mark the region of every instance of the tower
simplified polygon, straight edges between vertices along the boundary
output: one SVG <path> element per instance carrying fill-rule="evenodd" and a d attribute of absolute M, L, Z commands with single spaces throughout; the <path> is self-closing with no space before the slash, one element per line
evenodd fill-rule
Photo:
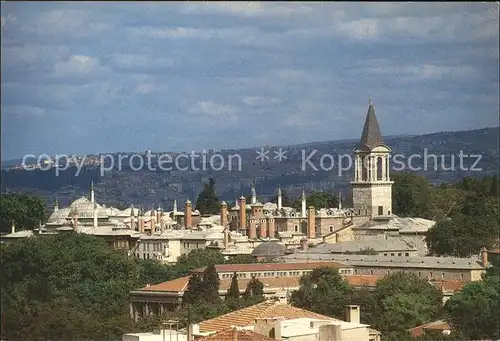
<path fill-rule="evenodd" d="M 257 199 L 256 198 L 256 194 L 255 183 L 252 183 L 251 188 L 251 203 L 252 205 L 256 204 Z"/>
<path fill-rule="evenodd" d="M 282 192 L 280 186 L 278 187 L 277 200 L 277 209 L 280 210 L 282 209 Z"/>
<path fill-rule="evenodd" d="M 190 200 L 188 199 L 185 204 L 185 216 L 184 221 L 185 229 L 189 229 L 192 228 L 192 204 Z"/>
<path fill-rule="evenodd" d="M 372 218 L 390 218 L 392 209 L 392 183 L 389 176 L 389 156 L 391 149 L 383 143 L 380 129 L 377 120 L 374 107 L 370 97 L 368 110 L 360 142 L 354 149 L 355 159 L 355 170 L 354 179 L 351 183 L 353 194 L 353 206 L 355 214 L 362 215 L 368 215 Z"/>
<path fill-rule="evenodd" d="M 305 192 L 303 189 L 301 199 L 301 214 L 302 218 L 305 218 L 306 216 L 306 199 Z"/>
<path fill-rule="evenodd" d="M 91 181 L 91 188 L 90 199 L 91 203 L 94 203 L 95 202 L 94 187 L 93 181 Z"/>

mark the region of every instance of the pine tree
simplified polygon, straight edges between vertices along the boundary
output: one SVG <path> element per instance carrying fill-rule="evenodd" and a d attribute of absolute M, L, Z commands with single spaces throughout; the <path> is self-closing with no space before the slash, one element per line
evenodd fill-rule
<path fill-rule="evenodd" d="M 220 202 L 215 192 L 215 182 L 213 178 L 210 178 L 208 183 L 204 184 L 204 189 L 200 193 L 198 197 L 195 205 L 197 210 L 202 214 L 218 214 L 220 209 Z"/>
<path fill-rule="evenodd" d="M 234 272 L 232 277 L 232 281 L 229 289 L 228 290 L 228 298 L 239 299 L 240 295 L 237 277 L 237 273 L 235 272 Z"/>
<path fill-rule="evenodd" d="M 259 300 L 263 299 L 263 287 L 264 287 L 262 282 L 261 282 L 253 276 L 251 280 L 247 285 L 244 295 L 245 300 L 246 299 L 252 299 Z"/>
<path fill-rule="evenodd" d="M 194 274 L 190 276 L 186 291 L 185 292 L 183 296 L 183 303 L 186 304 L 192 304 L 199 301 L 202 296 L 203 298 L 203 285 L 201 277 L 197 274 Z"/>
<path fill-rule="evenodd" d="M 210 263 L 206 268 L 203 274 L 203 281 L 202 285 L 203 289 L 203 299 L 208 302 L 213 303 L 217 303 L 219 300 L 219 292 L 220 280 L 216 271 L 215 265 Z"/>

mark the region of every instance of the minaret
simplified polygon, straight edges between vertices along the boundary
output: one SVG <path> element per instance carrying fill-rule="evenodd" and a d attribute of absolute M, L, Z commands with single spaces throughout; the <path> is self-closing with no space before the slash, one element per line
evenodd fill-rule
<path fill-rule="evenodd" d="M 58 204 L 58 200 L 57 195 L 55 201 L 54 210 L 52 211 L 57 212 L 59 209 Z"/>
<path fill-rule="evenodd" d="M 221 213 L 220 221 L 221 227 L 222 225 L 225 229 L 227 225 L 228 216 L 227 215 L 228 213 L 227 208 L 227 204 L 224 200 L 221 204 L 221 208 L 220 215 Z"/>
<path fill-rule="evenodd" d="M 306 200 L 305 191 L 303 190 L 301 198 L 302 202 L 301 205 L 302 203 L 301 212 L 302 214 L 302 218 L 305 218 L 306 216 Z"/>
<path fill-rule="evenodd" d="M 135 221 L 134 208 L 133 203 L 130 208 L 131 208 L 131 215 L 130 213 L 131 224 L 130 226 L 131 230 L 135 230 Z"/>
<path fill-rule="evenodd" d="M 173 205 L 173 210 L 174 216 L 176 212 L 177 214 L 177 202 L 174 198 Z"/>
<path fill-rule="evenodd" d="M 391 150 L 388 146 L 384 144 L 376 116 L 374 107 L 370 97 L 368 110 L 360 142 L 354 149 L 355 157 L 355 173 L 354 178 L 351 184 L 353 195 L 353 205 L 354 213 L 358 215 L 367 215 L 373 218 L 390 218 L 392 209 L 392 182 L 389 175 L 389 155 Z"/>
<path fill-rule="evenodd" d="M 15 221 L 13 220 L 12 219 L 11 234 L 14 234 L 16 231 L 15 225 Z"/>
<path fill-rule="evenodd" d="M 255 185 L 256 184 L 252 183 L 251 188 L 251 203 L 252 205 L 256 204 L 256 192 Z"/>
<path fill-rule="evenodd" d="M 282 192 L 280 187 L 279 185 L 278 190 L 277 205 L 277 209 L 280 210 L 282 209 Z"/>
<path fill-rule="evenodd" d="M 95 203 L 94 187 L 93 181 L 91 181 L 91 188 L 90 199 L 91 203 Z"/>
<path fill-rule="evenodd" d="M 93 226 L 95 229 L 98 225 L 98 221 L 97 208 L 97 204 L 95 203 L 94 202 L 93 218 Z"/>
<path fill-rule="evenodd" d="M 338 199 L 338 209 L 341 210 L 342 208 L 342 194 L 339 190 Z"/>

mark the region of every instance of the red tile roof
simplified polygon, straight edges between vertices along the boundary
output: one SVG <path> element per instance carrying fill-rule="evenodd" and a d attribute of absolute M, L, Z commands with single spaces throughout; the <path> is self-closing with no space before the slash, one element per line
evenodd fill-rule
<path fill-rule="evenodd" d="M 412 335 L 412 336 L 416 337 L 420 336 L 424 334 L 425 330 L 441 330 L 439 331 L 451 330 L 450 326 L 444 321 L 442 320 L 439 320 L 428 323 L 409 329 L 409 331 Z"/>
<path fill-rule="evenodd" d="M 212 335 L 200 338 L 196 340 L 203 341 L 276 341 L 275 339 L 259 334 L 249 330 L 238 330 L 236 328 L 223 330 Z"/>
<path fill-rule="evenodd" d="M 309 318 L 325 320 L 339 321 L 330 317 L 322 315 L 298 308 L 285 304 L 270 300 L 223 315 L 209 320 L 204 321 L 199 324 L 200 332 L 217 332 L 228 328 L 237 327 L 246 327 L 252 325 L 256 319 L 263 318 L 269 318 L 282 317 L 286 320 L 301 318 Z"/>
<path fill-rule="evenodd" d="M 246 272 L 269 271 L 303 270 L 311 270 L 322 267 L 345 268 L 350 266 L 336 262 L 328 262 L 323 262 L 295 263 L 273 263 L 239 264 L 224 264 L 215 266 L 218 273 L 225 272 Z M 202 272 L 206 269 L 204 268 L 193 269 L 192 272 Z"/>

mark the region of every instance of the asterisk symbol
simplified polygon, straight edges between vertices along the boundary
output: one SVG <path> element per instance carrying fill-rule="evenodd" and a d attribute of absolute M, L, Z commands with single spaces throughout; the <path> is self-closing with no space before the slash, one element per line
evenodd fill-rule
<path fill-rule="evenodd" d="M 284 159 L 286 160 L 288 158 L 284 155 L 288 152 L 285 150 L 284 152 L 281 147 L 279 150 L 273 152 L 277 155 L 272 158 L 279 160 L 277 161 L 280 162 Z"/>
<path fill-rule="evenodd" d="M 265 159 L 269 159 L 269 156 L 266 155 L 270 152 L 268 151 L 267 151 L 263 148 L 261 148 L 261 150 L 255 152 L 259 155 L 256 158 L 256 159 L 261 161 L 262 163 Z"/>

